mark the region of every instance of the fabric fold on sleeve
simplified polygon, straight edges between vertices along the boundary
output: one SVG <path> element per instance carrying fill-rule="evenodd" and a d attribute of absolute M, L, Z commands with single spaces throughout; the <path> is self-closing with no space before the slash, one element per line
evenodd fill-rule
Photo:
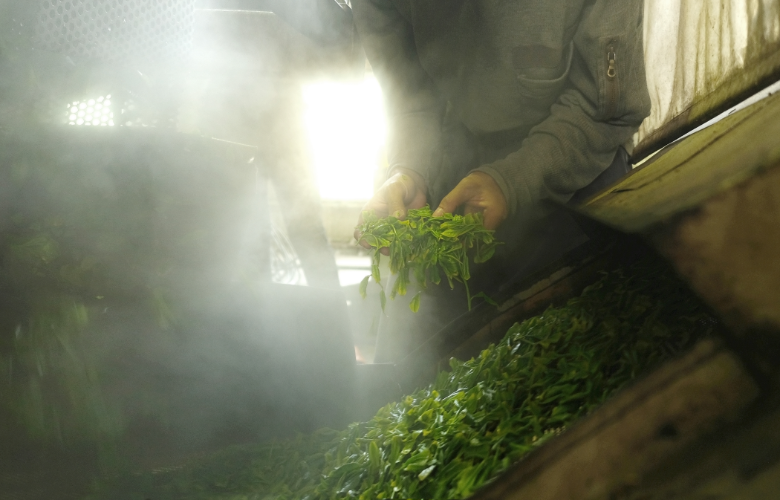
<path fill-rule="evenodd" d="M 534 127 L 522 143 L 520 149 L 499 160 L 476 169 L 491 176 L 503 190 L 512 215 L 544 200 L 565 204 L 576 191 L 588 185 L 610 165 L 619 146 L 628 142 L 650 111 L 650 100 L 646 85 L 642 33 L 642 2 L 617 2 L 610 0 L 597 0 L 585 9 L 574 38 L 575 56 L 567 87 L 552 106 L 550 116 Z M 608 80 L 609 58 L 617 54 L 617 77 Z"/>

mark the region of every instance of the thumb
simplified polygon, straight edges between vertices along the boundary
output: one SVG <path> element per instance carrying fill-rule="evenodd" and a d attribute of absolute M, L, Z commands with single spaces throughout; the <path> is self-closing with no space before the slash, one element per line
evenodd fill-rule
<path fill-rule="evenodd" d="M 468 187 L 461 181 L 453 190 L 442 199 L 438 207 L 432 215 L 437 217 L 443 215 L 446 213 L 454 213 L 455 209 L 469 199 Z"/>
<path fill-rule="evenodd" d="M 402 183 L 398 182 L 388 184 L 386 194 L 386 199 L 388 210 L 388 215 L 401 219 L 405 218 L 406 214 L 406 206 L 404 201 L 406 190 Z"/>

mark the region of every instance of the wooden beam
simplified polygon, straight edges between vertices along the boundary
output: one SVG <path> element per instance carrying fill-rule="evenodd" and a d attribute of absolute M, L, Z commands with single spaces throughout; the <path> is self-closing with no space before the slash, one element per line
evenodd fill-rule
<path fill-rule="evenodd" d="M 621 181 L 585 203 L 579 210 L 586 215 L 624 232 L 633 233 L 647 233 L 656 225 L 670 220 L 683 212 L 694 209 L 713 196 L 751 178 L 759 172 L 780 165 L 780 94 L 776 94 L 736 113 L 699 132 L 671 145 L 646 162 Z"/>

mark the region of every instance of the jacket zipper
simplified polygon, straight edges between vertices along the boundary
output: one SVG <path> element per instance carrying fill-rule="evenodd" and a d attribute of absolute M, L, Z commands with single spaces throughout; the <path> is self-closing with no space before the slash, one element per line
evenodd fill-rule
<path fill-rule="evenodd" d="M 608 65 L 606 76 L 606 94 L 605 119 L 613 118 L 616 113 L 618 105 L 619 94 L 619 90 L 617 78 L 617 56 L 615 46 L 615 42 L 611 41 L 608 45 L 606 53 Z"/>

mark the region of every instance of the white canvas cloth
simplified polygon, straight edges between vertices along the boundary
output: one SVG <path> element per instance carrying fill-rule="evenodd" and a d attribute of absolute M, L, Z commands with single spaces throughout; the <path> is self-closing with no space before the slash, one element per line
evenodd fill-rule
<path fill-rule="evenodd" d="M 780 0 L 645 0 L 644 42 L 648 84 L 652 105 L 652 113 L 644 122 L 634 141 L 638 144 L 662 127 L 673 128 L 684 126 L 711 112 L 724 102 L 753 88 L 780 69 Z M 678 123 L 669 125 L 676 118 Z"/>

